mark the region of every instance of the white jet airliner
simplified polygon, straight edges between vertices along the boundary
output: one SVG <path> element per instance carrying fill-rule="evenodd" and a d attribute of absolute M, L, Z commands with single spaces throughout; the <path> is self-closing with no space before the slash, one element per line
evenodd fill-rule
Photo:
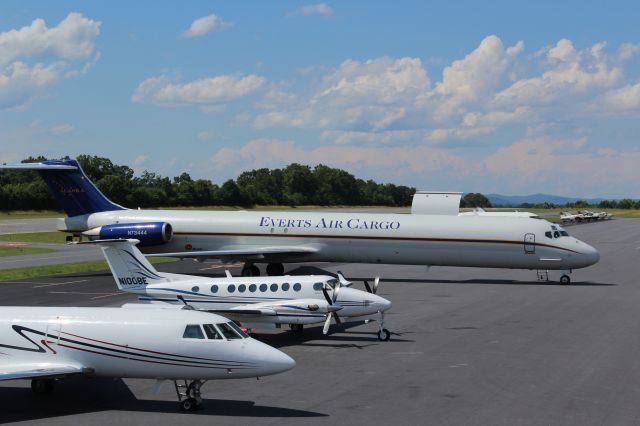
<path fill-rule="evenodd" d="M 100 245 L 119 289 L 138 295 L 140 302 L 186 304 L 196 309 L 220 314 L 238 321 L 248 327 L 263 327 L 269 325 L 289 324 L 292 330 L 301 331 L 304 325 L 324 323 L 323 333 L 327 335 L 332 319 L 340 324 L 340 317 L 379 322 L 378 339 L 387 342 L 391 335 L 384 327 L 384 313 L 392 306 L 389 301 L 375 294 L 379 281 L 377 277 L 372 288 L 366 281 L 367 292 L 352 288 L 340 273 L 339 280 L 332 277 L 319 275 L 258 277 L 233 277 L 227 272 L 227 278 L 213 278 L 158 272 L 136 247 L 138 240 L 98 240 L 94 242 Z"/>
<path fill-rule="evenodd" d="M 480 267 L 562 271 L 561 282 L 568 284 L 570 270 L 594 265 L 599 259 L 599 252 L 591 246 L 569 235 L 559 227 L 541 219 L 444 215 L 340 213 L 312 212 L 130 210 L 111 202 L 89 180 L 75 160 L 48 160 L 43 162 L 0 166 L 6 168 L 35 170 L 43 177 L 53 195 L 69 216 L 60 222 L 59 230 L 98 239 L 135 238 L 141 241 L 140 245 L 147 254 L 199 259 L 218 258 L 224 261 L 245 261 L 243 275 L 260 275 L 256 263 L 268 263 L 267 270 L 268 275 L 283 275 L 283 262 L 343 262 Z"/>
<path fill-rule="evenodd" d="M 161 307 L 139 304 L 129 304 L 119 308 L 19 307 L 3 307 L 0 311 L 0 380 L 30 379 L 33 392 L 46 393 L 52 390 L 54 380 L 75 375 L 127 378 L 142 378 L 174 381 L 181 409 L 191 411 L 202 404 L 200 388 L 207 380 L 257 377 L 284 372 L 294 367 L 295 363 L 289 356 L 274 348 L 249 337 L 232 322 L 222 316 L 176 307 Z"/>

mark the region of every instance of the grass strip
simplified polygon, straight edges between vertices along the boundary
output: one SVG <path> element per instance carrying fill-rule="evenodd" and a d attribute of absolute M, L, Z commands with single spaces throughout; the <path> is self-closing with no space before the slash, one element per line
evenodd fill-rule
<path fill-rule="evenodd" d="M 15 281 L 34 278 L 58 275 L 63 275 L 84 272 L 104 271 L 109 269 L 106 261 L 91 261 L 69 264 L 64 264 L 40 266 L 0 270 L 0 282 L 7 281 Z M 176 261 L 179 259 L 166 257 L 154 257 L 147 259 L 153 264 Z"/>
<path fill-rule="evenodd" d="M 71 234 L 69 234 L 57 231 L 52 231 L 50 232 L 22 233 L 0 235 L 0 241 L 17 242 L 44 243 L 57 243 L 62 244 L 66 243 L 66 236 Z"/>
<path fill-rule="evenodd" d="M 4 247 L 0 246 L 0 257 L 15 256 L 47 253 L 54 252 L 55 250 L 47 248 L 20 247 Z"/>

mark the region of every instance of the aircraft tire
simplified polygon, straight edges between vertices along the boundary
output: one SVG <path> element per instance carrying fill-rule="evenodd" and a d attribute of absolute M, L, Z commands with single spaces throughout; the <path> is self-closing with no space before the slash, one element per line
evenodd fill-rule
<path fill-rule="evenodd" d="M 38 395 L 42 395 L 50 393 L 53 389 L 54 385 L 54 381 L 51 379 L 35 379 L 31 381 L 31 388 L 34 393 Z"/>
<path fill-rule="evenodd" d="M 180 402 L 180 410 L 183 411 L 194 411 L 198 407 L 197 400 L 194 398 L 186 398 Z"/>
<path fill-rule="evenodd" d="M 303 325 L 301 324 L 290 324 L 290 327 L 291 331 L 296 332 L 302 332 L 303 330 Z"/>
<path fill-rule="evenodd" d="M 389 341 L 391 336 L 390 332 L 386 329 L 381 329 L 378 333 L 378 340 L 383 341 Z"/>
<path fill-rule="evenodd" d="M 570 276 L 565 274 L 560 277 L 560 283 L 564 285 L 568 285 L 571 283 L 571 279 Z"/>
<path fill-rule="evenodd" d="M 249 265 L 251 266 L 244 266 L 241 272 L 241 275 L 245 277 L 260 276 L 260 271 L 258 267 L 254 265 Z"/>
<path fill-rule="evenodd" d="M 267 275 L 272 276 L 279 276 L 283 275 L 284 271 L 284 267 L 282 263 L 269 263 L 266 268 L 266 271 Z"/>

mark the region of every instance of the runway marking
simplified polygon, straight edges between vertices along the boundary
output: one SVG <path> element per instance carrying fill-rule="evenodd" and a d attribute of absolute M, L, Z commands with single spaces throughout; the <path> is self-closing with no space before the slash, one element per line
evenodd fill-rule
<path fill-rule="evenodd" d="M 213 265 L 209 267 L 202 268 L 198 269 L 201 271 L 213 269 L 228 269 L 241 266 L 243 264 L 239 263 L 235 263 L 237 264 L 223 265 Z"/>
<path fill-rule="evenodd" d="M 454 368 L 465 367 L 469 365 L 465 363 L 461 363 L 459 364 L 454 364 L 449 366 L 449 368 Z"/>
<path fill-rule="evenodd" d="M 410 352 L 393 352 L 392 355 L 421 355 L 425 353 L 421 351 L 412 351 L 414 352 L 408 351 Z"/>
<path fill-rule="evenodd" d="M 64 282 L 56 283 L 43 284 L 32 287 L 33 288 L 41 288 L 55 286 L 72 284 L 84 282 L 85 282 L 89 281 L 85 279 L 84 280 L 80 280 Z"/>
<path fill-rule="evenodd" d="M 42 282 L 38 282 L 20 281 L 2 281 L 4 282 L 0 282 L 0 284 L 42 284 Z"/>
<path fill-rule="evenodd" d="M 30 246 L 31 244 L 32 243 L 16 242 L 0 242 L 0 247 L 21 247 Z M 1 239 L 1 235 L 0 237 Z"/>
<path fill-rule="evenodd" d="M 92 300 L 98 299 L 120 295 L 128 295 L 128 293 L 122 292 L 117 292 L 115 293 L 104 294 L 102 295 L 89 298 Z"/>

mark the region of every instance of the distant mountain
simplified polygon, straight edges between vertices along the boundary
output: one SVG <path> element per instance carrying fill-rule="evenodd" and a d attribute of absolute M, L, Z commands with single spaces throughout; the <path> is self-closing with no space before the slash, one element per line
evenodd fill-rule
<path fill-rule="evenodd" d="M 534 204 L 538 204 L 547 202 L 550 203 L 563 205 L 563 204 L 575 202 L 579 200 L 584 200 L 591 204 L 598 203 L 604 200 L 603 198 L 579 198 L 558 196 L 538 193 L 539 194 L 526 195 L 522 196 L 518 195 L 510 196 L 511 195 L 487 194 L 486 196 L 494 206 L 518 206 L 525 203 Z"/>

